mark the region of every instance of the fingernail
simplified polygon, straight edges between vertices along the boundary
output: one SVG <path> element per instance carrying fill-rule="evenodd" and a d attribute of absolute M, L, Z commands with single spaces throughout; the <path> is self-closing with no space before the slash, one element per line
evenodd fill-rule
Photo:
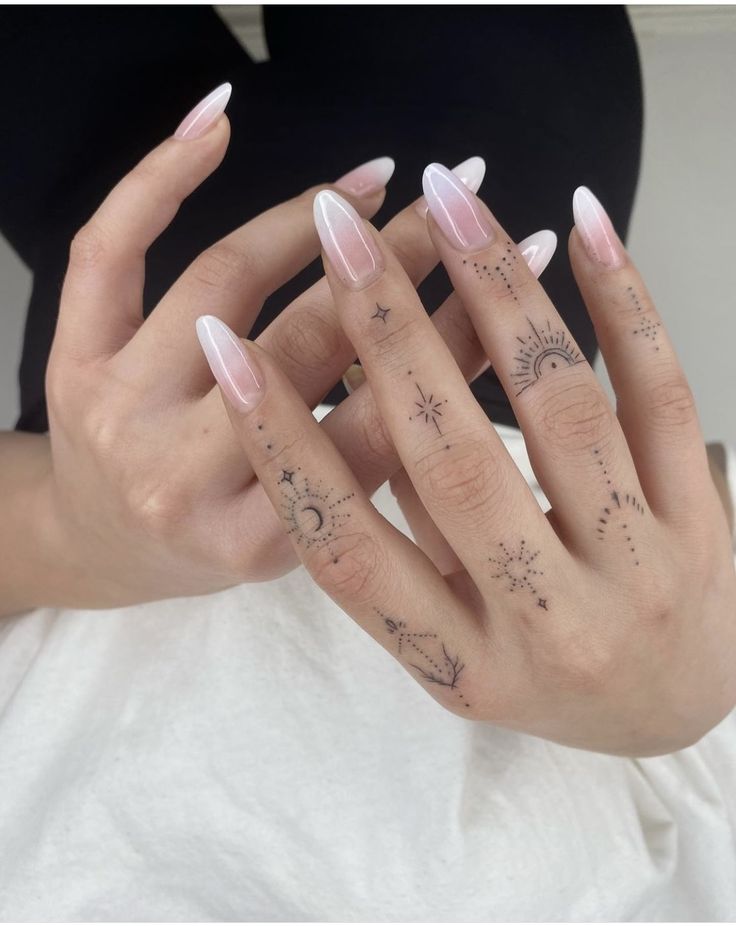
<path fill-rule="evenodd" d="M 352 394 L 356 389 L 366 381 L 365 373 L 361 365 L 357 364 L 352 364 L 345 372 L 342 378 L 343 384 L 348 394 Z"/>
<path fill-rule="evenodd" d="M 395 161 L 390 157 L 381 157 L 365 163 L 356 168 L 335 181 L 335 186 L 344 191 L 359 197 L 368 196 L 383 189 L 389 181 L 395 170 Z"/>
<path fill-rule="evenodd" d="M 483 181 L 486 171 L 486 167 L 484 159 L 478 156 L 472 156 L 454 167 L 452 171 L 472 192 L 477 193 Z M 428 208 L 426 199 L 423 195 L 417 202 L 415 208 L 422 218 L 425 216 Z"/>
<path fill-rule="evenodd" d="M 434 163 L 428 166 L 423 173 L 423 189 L 432 216 L 451 245 L 462 251 L 478 250 L 489 245 L 494 239 L 494 232 L 476 197 L 455 175 L 442 165 Z"/>
<path fill-rule="evenodd" d="M 379 276 L 384 270 L 383 258 L 375 242 L 360 217 L 351 205 L 336 193 L 325 190 L 316 195 L 314 202 L 314 220 L 324 251 L 342 282 L 351 289 L 362 289 Z"/>
<path fill-rule="evenodd" d="M 202 136 L 224 112 L 232 92 L 232 86 L 229 82 L 219 86 L 198 103 L 181 122 L 173 136 L 179 139 L 195 139 Z"/>
<path fill-rule="evenodd" d="M 573 209 L 575 225 L 581 236 L 587 252 L 592 259 L 611 269 L 618 269 L 625 264 L 625 252 L 609 218 L 599 201 L 587 187 L 581 186 L 576 189 L 573 196 Z"/>
<path fill-rule="evenodd" d="M 211 315 L 203 315 L 196 320 L 196 330 L 201 346 L 214 376 L 229 401 L 237 410 L 244 412 L 252 410 L 259 402 L 263 394 L 264 378 L 257 364 L 243 343 L 225 323 Z"/>
<path fill-rule="evenodd" d="M 517 246 L 522 256 L 535 276 L 539 277 L 548 265 L 557 248 L 557 236 L 552 230 L 541 230 L 524 239 Z"/>

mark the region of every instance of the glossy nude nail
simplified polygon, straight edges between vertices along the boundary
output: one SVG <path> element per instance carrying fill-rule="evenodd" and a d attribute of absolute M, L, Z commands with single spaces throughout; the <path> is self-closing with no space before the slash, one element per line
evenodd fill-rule
<path fill-rule="evenodd" d="M 231 83 L 224 83 L 216 88 L 195 106 L 182 121 L 174 134 L 176 138 L 189 140 L 201 137 L 223 113 L 231 96 L 232 88 Z"/>
<path fill-rule="evenodd" d="M 450 171 L 441 164 L 431 164 L 424 170 L 423 181 L 423 188 L 429 209 L 435 221 L 451 245 L 461 251 L 479 250 L 489 245 L 495 238 L 493 229 L 482 209 L 478 198 Z"/>
<path fill-rule="evenodd" d="M 606 267 L 616 270 L 625 264 L 625 252 L 609 218 L 599 201 L 587 187 L 581 186 L 576 189 L 573 196 L 573 212 L 576 227 L 582 238 L 586 250 L 591 258 Z"/>
<path fill-rule="evenodd" d="M 344 191 L 359 197 L 367 196 L 377 192 L 384 188 L 395 171 L 395 161 L 389 157 L 381 157 L 365 163 L 356 168 L 335 181 L 335 186 Z"/>
<path fill-rule="evenodd" d="M 486 168 L 484 159 L 478 156 L 472 156 L 454 167 L 452 171 L 473 193 L 477 193 L 485 176 Z M 416 203 L 416 209 L 423 218 L 426 214 L 428 209 L 427 202 L 423 195 Z"/>
<path fill-rule="evenodd" d="M 557 245 L 557 236 L 552 230 L 541 230 L 526 238 L 517 245 L 520 252 L 533 274 L 537 277 L 545 270 L 555 252 Z"/>
<path fill-rule="evenodd" d="M 252 410 L 262 398 L 264 381 L 261 371 L 243 343 L 228 326 L 214 316 L 206 315 L 198 318 L 196 322 L 196 330 L 201 346 L 214 376 L 229 401 L 237 410 L 244 412 Z"/>
<path fill-rule="evenodd" d="M 314 221 L 325 253 L 342 282 L 352 290 L 362 289 L 380 276 L 384 268 L 383 258 L 372 236 L 353 207 L 341 197 L 332 191 L 321 191 L 314 199 Z"/>

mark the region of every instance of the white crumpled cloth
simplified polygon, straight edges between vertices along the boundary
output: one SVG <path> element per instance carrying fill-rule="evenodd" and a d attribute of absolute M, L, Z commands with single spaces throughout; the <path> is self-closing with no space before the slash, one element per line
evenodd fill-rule
<path fill-rule="evenodd" d="M 637 761 L 578 751 L 455 716 L 440 708 L 396 661 L 319 591 L 301 569 L 275 582 L 241 587 L 202 598 L 181 599 L 104 612 L 43 609 L 0 622 L 0 920 L 526 921 L 730 920 L 736 917 L 736 714 L 732 714 L 697 745 L 674 755 Z M 519 433 L 500 427 L 510 451 L 537 490 Z M 402 523 L 386 487 L 377 495 L 377 506 Z"/>

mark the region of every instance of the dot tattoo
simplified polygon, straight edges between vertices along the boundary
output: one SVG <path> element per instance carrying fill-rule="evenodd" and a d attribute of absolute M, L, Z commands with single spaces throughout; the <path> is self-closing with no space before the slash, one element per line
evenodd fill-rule
<path fill-rule="evenodd" d="M 414 415 L 410 416 L 410 420 L 423 417 L 426 423 L 432 423 L 436 429 L 438 434 L 442 433 L 438 419 L 442 418 L 441 406 L 446 405 L 446 400 L 435 400 L 433 392 L 427 396 L 416 382 L 415 385 L 420 398 L 413 403 L 420 409 Z"/>
<path fill-rule="evenodd" d="M 507 591 L 512 592 L 519 589 L 528 591 L 536 600 L 537 606 L 548 611 L 547 599 L 540 597 L 536 584 L 537 578 L 545 573 L 535 568 L 535 563 L 540 551 L 532 553 L 527 548 L 526 541 L 522 539 L 519 546 L 518 550 L 511 550 L 502 542 L 498 544 L 499 548 L 498 556 L 489 558 L 489 562 L 496 567 L 496 572 L 490 577 L 508 580 Z"/>
<path fill-rule="evenodd" d="M 645 515 L 646 511 L 643 505 L 635 495 L 611 488 L 612 483 L 602 460 L 598 459 L 598 463 L 602 468 L 602 472 L 606 477 L 609 494 L 609 501 L 601 510 L 597 521 L 596 532 L 597 538 L 602 541 L 611 538 L 615 541 L 625 542 L 632 557 L 635 566 L 639 566 L 640 562 L 631 526 L 632 520 Z M 600 452 L 597 448 L 593 452 L 595 457 L 600 457 Z"/>
<path fill-rule="evenodd" d="M 511 277 L 514 263 L 518 260 L 517 255 L 513 253 L 512 242 L 507 239 L 505 247 L 505 254 L 489 263 L 464 259 L 462 263 L 472 269 L 479 279 L 488 278 L 494 278 L 499 279 L 515 302 L 519 303 L 511 282 Z"/>
<path fill-rule="evenodd" d="M 382 307 L 376 302 L 376 312 L 370 317 L 373 318 L 379 319 L 385 324 L 387 324 L 386 318 L 391 309 Z"/>
<path fill-rule="evenodd" d="M 576 347 L 569 334 L 563 329 L 553 330 L 549 320 L 539 328 L 527 317 L 530 333 L 524 337 L 516 336 L 520 346 L 515 357 L 516 367 L 511 373 L 518 396 L 544 376 L 560 368 L 568 367 L 586 362 L 584 357 Z"/>
<path fill-rule="evenodd" d="M 644 311 L 641 303 L 632 286 L 627 286 L 627 294 L 637 314 L 637 323 L 638 327 L 632 330 L 634 335 L 641 335 L 653 343 L 655 351 L 660 351 L 659 345 L 655 343 L 659 333 L 658 329 L 661 328 L 661 323 Z"/>
<path fill-rule="evenodd" d="M 444 643 L 438 640 L 438 634 L 429 632 L 416 633 L 407 631 L 405 622 L 385 614 L 376 607 L 375 612 L 383 618 L 385 627 L 388 633 L 395 636 L 397 643 L 397 653 L 408 655 L 418 661 L 409 663 L 412 668 L 416 669 L 424 680 L 453 690 L 465 707 L 470 707 L 458 686 L 459 679 L 465 667 L 458 656 L 451 657 Z"/>

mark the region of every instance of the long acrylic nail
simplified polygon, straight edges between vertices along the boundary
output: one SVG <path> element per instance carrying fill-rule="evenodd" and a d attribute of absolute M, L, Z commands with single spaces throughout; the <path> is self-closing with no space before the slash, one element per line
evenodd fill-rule
<path fill-rule="evenodd" d="M 539 277 L 546 268 L 555 252 L 557 245 L 557 236 L 552 230 L 541 230 L 524 239 L 517 246 L 522 256 L 535 276 Z"/>
<path fill-rule="evenodd" d="M 580 234 L 587 252 L 592 259 L 610 269 L 618 269 L 625 264 L 625 251 L 606 212 L 599 201 L 587 187 L 581 186 L 576 189 L 573 196 L 573 212 L 576 227 Z"/>
<path fill-rule="evenodd" d="M 384 263 L 379 249 L 357 212 L 348 202 L 332 191 L 325 190 L 316 195 L 314 202 L 314 220 L 324 251 L 342 282 L 352 290 L 362 289 L 383 273 Z"/>
<path fill-rule="evenodd" d="M 196 330 L 201 346 L 214 376 L 229 401 L 238 411 L 245 412 L 252 410 L 262 399 L 264 384 L 264 378 L 258 365 L 243 343 L 224 322 L 211 315 L 203 315 L 196 320 Z"/>
<path fill-rule="evenodd" d="M 473 156 L 453 167 L 452 171 L 473 193 L 477 193 L 485 176 L 486 168 L 484 159 L 478 156 Z M 427 201 L 423 195 L 417 202 L 415 207 L 420 216 L 424 218 L 428 210 Z"/>
<path fill-rule="evenodd" d="M 450 171 L 441 164 L 430 164 L 425 170 L 423 176 L 423 190 L 432 216 L 451 245 L 462 251 L 479 250 L 489 245 L 495 238 L 493 228 L 482 210 L 478 198 Z"/>
<path fill-rule="evenodd" d="M 196 105 L 181 122 L 174 134 L 176 138 L 189 140 L 201 137 L 224 112 L 232 92 L 232 84 L 224 83 L 216 88 Z"/>
<path fill-rule="evenodd" d="M 356 168 L 335 181 L 335 186 L 346 192 L 359 197 L 364 197 L 376 193 L 384 188 L 395 171 L 395 161 L 390 157 L 381 157 L 365 163 Z"/>

